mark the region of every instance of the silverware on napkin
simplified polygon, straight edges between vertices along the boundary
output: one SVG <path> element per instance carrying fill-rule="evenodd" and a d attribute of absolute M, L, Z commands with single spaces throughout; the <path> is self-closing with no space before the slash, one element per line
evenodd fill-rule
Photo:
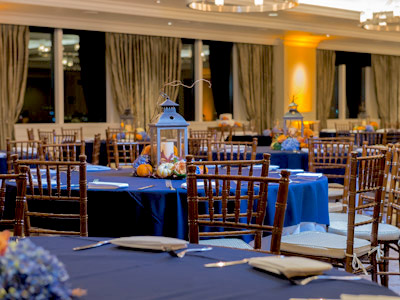
<path fill-rule="evenodd" d="M 74 251 L 83 250 L 94 248 L 104 245 L 110 244 L 110 240 L 103 240 L 105 241 L 100 241 L 96 243 L 90 244 L 85 246 L 81 246 L 73 248 Z"/>
<path fill-rule="evenodd" d="M 143 190 L 149 188 L 154 187 L 154 185 L 147 185 L 149 186 L 144 186 L 137 189 L 139 190 Z"/>
<path fill-rule="evenodd" d="M 203 266 L 207 267 L 223 267 L 235 265 L 240 264 L 245 264 L 249 262 L 249 259 L 245 258 L 245 259 L 233 261 L 221 261 L 214 263 L 208 263 Z"/>

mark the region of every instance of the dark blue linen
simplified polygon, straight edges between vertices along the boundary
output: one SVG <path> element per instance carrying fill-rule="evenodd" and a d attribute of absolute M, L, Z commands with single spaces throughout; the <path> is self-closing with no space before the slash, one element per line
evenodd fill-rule
<path fill-rule="evenodd" d="M 87 295 L 79 299 L 83 300 L 124 299 L 139 299 L 143 300 L 160 299 L 188 300 L 193 299 L 263 299 L 286 300 L 292 297 L 301 298 L 316 298 L 339 299 L 341 294 L 397 295 L 392 291 L 366 280 L 354 281 L 335 281 L 323 280 L 315 281 L 305 286 L 292 285 L 288 280 L 257 270 L 246 264 L 238 265 L 222 268 L 205 268 L 204 264 L 220 261 L 239 260 L 245 258 L 262 256 L 266 254 L 242 250 L 214 247 L 211 251 L 200 253 L 189 253 L 182 259 L 170 256 L 168 253 L 136 250 L 107 245 L 83 251 L 72 251 L 73 247 L 86 245 L 103 239 L 95 238 L 65 237 L 35 237 L 30 239 L 37 245 L 41 246 L 48 250 L 64 263 L 70 276 L 70 283 L 73 288 L 87 289 Z M 338 270 L 330 270 L 326 274 L 342 276 L 349 274 Z M 189 245 L 190 249 L 200 245 Z"/>
<path fill-rule="evenodd" d="M 166 188 L 164 179 L 133 177 L 131 169 L 123 169 L 118 171 L 96 172 L 87 173 L 87 181 L 91 182 L 96 179 L 108 182 L 127 182 L 130 187 L 113 190 L 88 189 L 89 236 L 120 236 L 143 235 L 160 235 L 187 239 L 188 234 L 187 223 L 187 190 L 180 187 L 187 180 L 172 180 L 172 184 L 176 190 L 172 191 Z M 296 225 L 302 222 L 314 222 L 329 225 L 327 185 L 327 180 L 324 176 L 315 180 L 302 179 L 292 176 L 293 181 L 289 186 L 288 200 L 284 226 Z M 270 184 L 268 191 L 268 199 L 267 214 L 265 222 L 272 225 L 278 188 L 278 184 Z M 78 184 L 78 172 L 73 172 L 72 182 Z M 154 187 L 138 191 L 138 188 L 154 184 Z M 70 204 L 66 202 L 63 206 L 71 205 L 70 210 L 79 211 Z M 7 202 L 6 211 L 13 211 Z M 278 172 L 271 172 L 271 176 L 278 176 Z M 62 220 L 61 226 L 65 226 L 67 220 Z M 259 174 L 260 170 L 254 170 L 254 175 Z M 47 204 L 36 204 L 45 206 Z"/>

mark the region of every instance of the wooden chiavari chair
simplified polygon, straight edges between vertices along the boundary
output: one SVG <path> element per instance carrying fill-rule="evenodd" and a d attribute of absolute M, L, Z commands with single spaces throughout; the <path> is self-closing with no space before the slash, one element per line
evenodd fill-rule
<path fill-rule="evenodd" d="M 41 150 L 40 146 L 43 142 L 39 141 L 30 140 L 26 141 L 16 141 L 18 140 L 13 141 L 9 139 L 6 139 L 6 153 L 7 169 L 7 173 L 13 173 L 14 171 L 12 156 L 13 154 L 17 154 L 19 158 L 24 159 L 38 159 L 41 155 Z"/>
<path fill-rule="evenodd" d="M 230 160 L 245 160 L 249 159 L 251 160 L 255 160 L 257 152 L 258 139 L 254 137 L 252 142 L 235 142 L 231 141 L 227 142 L 220 142 L 208 140 L 207 150 L 208 152 L 208 160 L 210 161 L 215 160 L 219 161 Z"/>
<path fill-rule="evenodd" d="M 106 150 L 107 154 L 108 166 L 112 165 L 111 164 L 115 163 L 116 159 L 114 156 L 115 152 L 115 149 L 114 142 L 121 143 L 125 142 L 126 143 L 131 143 L 136 142 L 136 131 L 132 131 L 128 132 L 124 131 L 120 128 L 107 128 L 106 131 Z"/>
<path fill-rule="evenodd" d="M 189 138 L 202 138 L 206 139 L 208 138 L 212 138 L 212 132 L 208 130 L 197 130 L 189 129 Z"/>
<path fill-rule="evenodd" d="M 91 164 L 95 165 L 99 165 L 100 157 L 101 139 L 101 134 L 96 134 L 94 137 L 93 146 L 92 159 Z"/>
<path fill-rule="evenodd" d="M 385 144 L 387 140 L 386 133 L 386 132 L 381 133 L 375 132 L 357 132 L 355 135 L 355 145 L 361 148 L 365 141 L 368 145 L 381 145 Z"/>
<path fill-rule="evenodd" d="M 208 127 L 209 134 L 210 134 L 212 139 L 215 141 L 224 141 L 229 140 L 227 141 L 232 141 L 232 127 L 230 126 L 219 126 L 215 127 Z"/>
<path fill-rule="evenodd" d="M 28 174 L 28 186 L 26 195 L 27 203 L 25 206 L 24 219 L 25 219 L 24 226 L 26 236 L 33 234 L 47 234 L 88 236 L 87 192 L 86 165 L 86 155 L 81 155 L 78 162 L 54 161 L 30 160 L 15 160 L 16 170 L 20 170 L 22 166 L 29 165 Z M 79 173 L 79 189 L 73 190 L 71 180 L 72 174 L 76 169 Z M 64 230 L 64 227 L 69 225 L 74 228 L 78 226 L 79 230 Z M 67 220 L 75 220 L 79 221 L 79 225 L 72 222 Z M 51 224 L 58 228 L 51 230 Z M 53 223 L 52 220 L 59 220 L 59 223 Z M 78 213 L 71 213 L 71 210 L 78 211 Z M 62 226 L 63 230 L 59 230 L 58 226 Z M 68 204 L 72 206 L 65 207 Z M 75 202 L 77 205 L 73 206 Z M 64 213 L 63 211 L 69 211 Z"/>
<path fill-rule="evenodd" d="M 332 225 L 332 221 L 329 229 L 331 233 L 308 231 L 282 237 L 281 246 L 281 252 L 285 255 L 291 255 L 302 256 L 329 262 L 338 267 L 345 268 L 346 272 L 357 273 L 361 272 L 357 266 L 358 264 L 365 273 L 368 269 L 371 273 L 373 281 L 377 282 L 377 264 L 376 253 L 379 249 L 378 244 L 378 232 L 380 208 L 381 196 L 383 184 L 385 161 L 385 155 L 373 155 L 365 157 L 358 157 L 357 152 L 351 152 L 351 163 L 349 197 L 348 206 L 348 217 L 347 222 L 341 222 L 345 227 L 346 235 L 331 232 Z M 370 219 L 358 221 L 356 217 L 356 212 L 369 207 L 373 208 L 373 214 Z M 369 224 L 371 230 L 368 232 L 369 240 L 357 238 L 355 234 L 359 228 Z M 362 205 L 357 205 L 356 198 L 366 194 L 369 196 L 372 192 L 374 195 L 374 201 L 368 204 Z M 358 261 L 370 264 L 366 268 Z"/>
<path fill-rule="evenodd" d="M 27 134 L 28 140 L 35 140 L 34 131 L 33 127 L 32 129 L 28 129 L 27 127 Z"/>
<path fill-rule="evenodd" d="M 77 134 L 75 133 L 71 134 L 59 134 L 61 135 L 55 134 L 53 138 L 54 144 L 72 143 L 76 143 L 77 141 Z M 49 144 L 51 143 L 49 142 L 48 142 Z"/>
<path fill-rule="evenodd" d="M 41 160 L 58 161 L 79 161 L 79 155 L 85 155 L 85 142 L 83 141 L 79 143 L 71 143 L 49 144 L 42 144 L 39 146 L 40 150 Z"/>
<path fill-rule="evenodd" d="M 109 163 L 109 166 L 117 169 L 121 167 L 124 168 L 129 167 L 133 167 L 133 163 L 140 154 L 144 147 L 150 145 L 150 142 L 123 142 L 114 140 L 112 143 L 113 147 L 113 154 Z"/>
<path fill-rule="evenodd" d="M 319 139 L 309 139 L 308 150 L 308 167 L 310 172 L 322 172 L 330 181 L 339 179 L 343 179 L 343 183 L 332 182 L 328 185 L 329 209 L 330 212 L 337 212 L 346 211 L 349 181 L 350 161 L 350 154 L 353 149 L 353 143 L 347 138 L 334 138 L 333 140 Z"/>
<path fill-rule="evenodd" d="M 209 166 L 216 163 L 211 161 L 205 162 L 193 162 L 193 157 L 187 156 L 187 177 L 188 199 L 189 229 L 189 242 L 234 247 L 238 247 L 236 243 L 232 246 L 230 239 L 206 240 L 200 241 L 200 237 L 216 237 L 246 235 L 254 235 L 255 240 L 254 249 L 261 249 L 262 232 L 267 231 L 272 233 L 270 253 L 279 254 L 288 191 L 289 177 L 290 173 L 282 170 L 280 179 L 268 177 L 269 156 L 267 153 L 262 161 L 236 161 L 224 162 L 228 174 L 196 174 L 196 168 Z M 272 225 L 265 225 L 264 220 L 268 203 L 268 183 L 278 183 L 279 187 L 275 207 L 275 216 Z M 256 177 L 251 174 L 253 165 L 262 162 L 262 172 L 264 176 Z M 212 232 L 200 231 L 199 226 L 217 227 L 231 230 Z M 238 169 L 238 174 L 232 175 L 229 167 L 234 164 Z M 204 193 L 199 194 L 200 188 L 197 182 L 199 180 L 203 181 Z M 242 175 L 241 171 L 250 166 L 249 175 Z M 217 207 L 221 207 L 220 211 L 214 208 Z M 245 206 L 241 210 L 241 204 Z"/>
<path fill-rule="evenodd" d="M 83 133 L 83 127 L 77 128 L 65 128 L 61 127 L 61 131 L 62 135 L 76 135 L 76 139 L 82 141 L 84 140 Z M 75 139 L 74 143 L 76 141 Z"/>
<path fill-rule="evenodd" d="M 188 138 L 188 153 L 193 156 L 195 160 L 207 160 L 208 158 L 208 150 L 207 150 L 209 138 Z"/>
<path fill-rule="evenodd" d="M 0 183 L 1 181 L 0 190 L 0 224 L 7 227 L 13 227 L 13 235 L 19 237 L 23 237 L 24 225 L 24 208 L 26 204 L 26 191 L 27 171 L 27 167 L 25 167 L 20 169 L 20 173 L 14 174 L 0 174 Z M 5 207 L 6 193 L 6 180 L 15 180 L 16 184 L 16 195 L 15 204 L 14 219 L 8 219 L 4 218 Z"/>
<path fill-rule="evenodd" d="M 40 140 L 47 143 L 55 143 L 55 141 L 54 136 L 56 135 L 56 131 L 55 130 L 49 131 L 45 131 L 38 129 L 38 134 L 39 140 Z"/>
<path fill-rule="evenodd" d="M 350 135 L 350 131 L 352 130 L 351 125 L 349 123 L 343 124 L 345 123 L 335 123 L 336 136 L 338 137 L 341 136 L 346 136 Z"/>
<path fill-rule="evenodd" d="M 383 142 L 383 144 L 395 144 L 400 142 L 400 131 L 396 131 L 398 130 L 394 131 L 390 131 L 386 132 L 386 141 Z"/>

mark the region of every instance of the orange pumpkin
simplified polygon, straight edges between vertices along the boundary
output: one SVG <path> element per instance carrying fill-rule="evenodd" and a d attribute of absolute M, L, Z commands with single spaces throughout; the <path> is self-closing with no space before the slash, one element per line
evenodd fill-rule
<path fill-rule="evenodd" d="M 147 164 L 141 164 L 143 165 L 139 165 L 136 171 L 137 175 L 141 177 L 146 177 L 151 175 L 153 171 L 153 169 L 151 165 Z"/>

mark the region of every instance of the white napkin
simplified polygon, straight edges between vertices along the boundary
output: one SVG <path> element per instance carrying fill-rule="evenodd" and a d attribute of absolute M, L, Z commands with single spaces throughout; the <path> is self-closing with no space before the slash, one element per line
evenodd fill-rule
<path fill-rule="evenodd" d="M 323 274 L 323 272 L 331 269 L 332 265 L 328 263 L 301 257 L 268 256 L 251 258 L 250 257 L 249 264 L 254 267 L 277 274 L 282 274 L 289 278 L 294 277 L 305 276 L 318 275 Z"/>
<path fill-rule="evenodd" d="M 341 294 L 340 299 L 343 300 L 400 300 L 400 297 L 393 296 L 375 295 L 357 295 Z"/>
<path fill-rule="evenodd" d="M 187 247 L 187 241 L 179 239 L 160 236 L 133 236 L 129 237 L 124 237 L 111 240 L 110 242 L 115 245 L 125 247 L 141 249 L 145 249 L 165 251 L 182 249 Z"/>
<path fill-rule="evenodd" d="M 106 171 L 111 170 L 111 168 L 106 166 L 98 165 L 87 164 L 87 172 L 93 172 L 102 171 Z"/>
<path fill-rule="evenodd" d="M 94 182 L 89 182 L 88 184 L 88 188 L 91 189 L 112 189 L 125 188 L 129 187 L 129 184 L 127 183 L 109 182 L 96 181 Z"/>
<path fill-rule="evenodd" d="M 42 179 L 42 187 L 47 187 L 47 179 L 43 178 Z M 51 180 L 50 182 L 51 186 L 53 186 L 57 185 L 57 181 L 55 180 Z M 33 185 L 38 186 L 38 180 L 36 179 L 32 179 L 32 181 Z"/>
<path fill-rule="evenodd" d="M 197 188 L 200 189 L 204 189 L 204 181 L 197 181 Z M 182 183 L 181 186 L 182 189 L 187 189 L 187 183 Z M 212 186 L 215 187 L 215 182 L 212 182 Z"/>
<path fill-rule="evenodd" d="M 1 152 L 0 154 L 0 158 L 6 158 L 6 153 Z"/>
<path fill-rule="evenodd" d="M 295 173 L 304 173 L 304 170 L 302 169 L 282 169 L 280 170 L 285 170 L 291 172 L 292 174 Z"/>
<path fill-rule="evenodd" d="M 314 173 L 308 172 L 304 172 L 302 173 L 296 174 L 296 176 L 300 177 L 304 177 L 319 178 L 323 176 L 323 174 L 321 173 Z"/>

